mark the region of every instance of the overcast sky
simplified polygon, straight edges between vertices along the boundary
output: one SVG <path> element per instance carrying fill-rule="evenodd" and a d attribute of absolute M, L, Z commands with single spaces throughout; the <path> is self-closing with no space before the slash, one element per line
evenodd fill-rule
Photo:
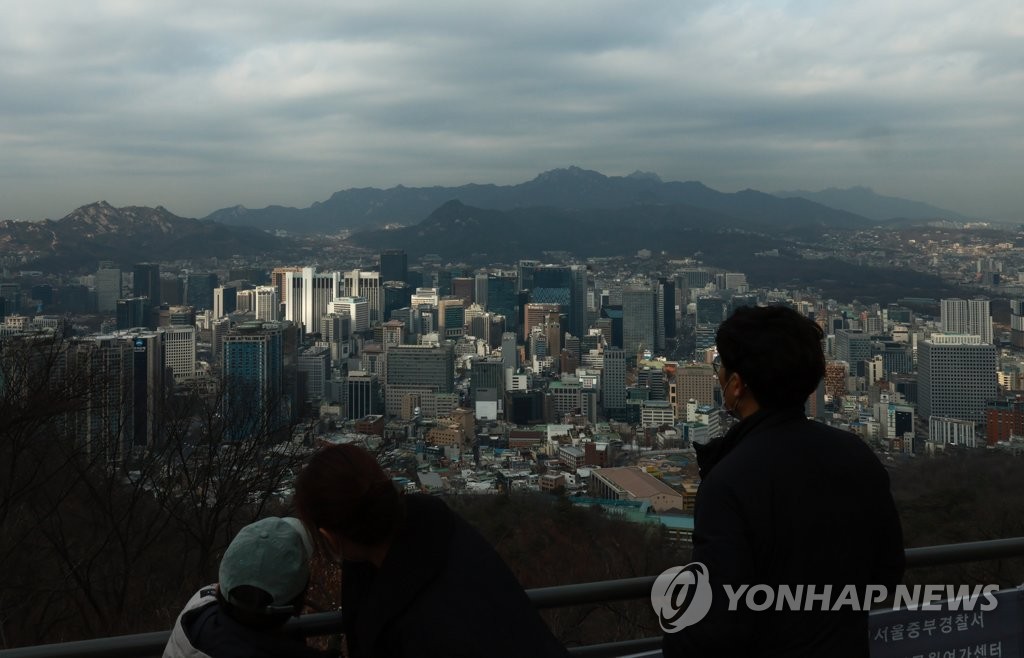
<path fill-rule="evenodd" d="M 344 188 L 523 182 L 548 169 L 575 165 L 613 175 L 652 170 L 666 180 L 698 180 L 723 191 L 869 186 L 881 193 L 925 201 L 970 215 L 1024 220 L 1024 4 L 1019 0 L 893 0 L 754 2 L 518 0 L 513 3 L 435 0 L 267 0 L 39 0 L 7 3 L 0 25 L 0 219 L 59 218 L 80 205 L 103 199 L 115 205 L 162 205 L 179 215 L 200 217 L 225 206 L 283 204 L 304 207 Z"/>

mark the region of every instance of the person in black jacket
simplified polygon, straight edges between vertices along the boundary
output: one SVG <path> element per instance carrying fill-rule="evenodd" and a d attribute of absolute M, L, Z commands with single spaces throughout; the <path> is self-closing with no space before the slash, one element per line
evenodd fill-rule
<path fill-rule="evenodd" d="M 567 651 L 550 632 L 511 571 L 481 535 L 439 499 L 424 495 L 402 495 L 369 452 L 350 444 L 330 446 L 315 453 L 296 479 L 294 504 L 300 518 L 319 533 L 323 547 L 342 562 L 342 626 L 351 658 L 390 656 L 494 656 L 568 656 Z"/>
<path fill-rule="evenodd" d="M 889 592 L 901 580 L 904 566 L 901 524 L 890 491 L 888 473 L 868 446 L 855 435 L 806 419 L 803 406 L 824 375 L 822 331 L 814 322 L 785 307 L 739 308 L 718 330 L 716 368 L 726 410 L 741 420 L 723 437 L 696 449 L 702 480 L 695 505 L 692 560 L 705 565 L 713 599 L 704 619 L 663 637 L 665 657 L 753 656 L 869 656 L 868 615 L 859 605 L 845 604 L 832 611 L 844 588 L 854 587 L 862 604 L 869 585 L 885 587 Z M 774 604 L 766 610 L 758 610 L 766 595 L 759 595 L 752 610 L 746 598 L 736 598 L 735 610 L 729 610 L 728 585 L 733 593 L 741 586 L 767 585 L 775 593 L 783 586 L 831 592 L 830 603 Z"/>

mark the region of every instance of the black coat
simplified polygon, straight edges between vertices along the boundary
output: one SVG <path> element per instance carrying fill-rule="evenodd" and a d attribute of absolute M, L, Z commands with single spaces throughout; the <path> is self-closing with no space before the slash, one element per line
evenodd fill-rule
<path fill-rule="evenodd" d="M 693 559 L 706 565 L 712 587 L 713 604 L 704 620 L 664 638 L 664 656 L 740 656 L 747 658 L 762 656 L 869 656 L 867 613 L 848 609 L 840 611 L 774 611 L 728 610 L 724 585 L 808 585 L 832 585 L 835 602 L 844 586 L 855 585 L 861 593 L 868 584 L 885 586 L 890 591 L 900 581 L 904 567 L 902 530 L 889 487 L 888 473 L 868 446 L 855 435 L 805 419 L 802 409 L 782 411 L 759 411 L 738 424 L 727 435 L 698 451 L 702 480 L 695 505 Z"/>
<path fill-rule="evenodd" d="M 342 562 L 342 605 L 343 621 L 351 658 L 418 656 L 509 656 L 568 656 L 564 647 L 556 640 L 530 602 L 518 581 L 494 550 L 475 529 L 448 508 L 442 500 L 422 495 L 406 496 L 406 519 L 379 570 L 368 563 Z"/>

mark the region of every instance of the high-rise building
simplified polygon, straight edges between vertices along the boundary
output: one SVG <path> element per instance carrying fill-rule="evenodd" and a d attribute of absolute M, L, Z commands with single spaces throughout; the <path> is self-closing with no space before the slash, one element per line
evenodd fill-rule
<path fill-rule="evenodd" d="M 344 295 L 350 297 L 363 297 L 367 302 L 369 327 L 384 321 L 384 302 L 381 276 L 379 272 L 367 271 L 357 269 L 344 273 Z"/>
<path fill-rule="evenodd" d="M 320 333 L 319 321 L 329 310 L 329 304 L 339 296 L 341 281 L 339 272 L 319 273 L 313 268 L 305 267 L 299 272 L 285 272 L 286 297 L 284 302 L 285 308 L 285 319 L 297 324 L 301 323 L 307 333 Z"/>
<path fill-rule="evenodd" d="M 695 346 L 697 350 L 705 350 L 714 346 L 718 327 L 725 318 L 725 303 L 722 298 L 714 296 L 697 297 L 695 304 L 696 310 L 695 325 L 696 341 Z"/>
<path fill-rule="evenodd" d="M 382 344 L 385 352 L 395 346 L 406 344 L 405 327 L 405 323 L 399 320 L 391 320 L 386 322 L 382 326 Z"/>
<path fill-rule="evenodd" d="M 190 273 L 186 276 L 185 283 L 185 304 L 192 306 L 198 310 L 206 310 L 213 309 L 214 305 L 214 290 L 217 286 L 217 275 L 213 273 Z"/>
<path fill-rule="evenodd" d="M 140 263 L 133 266 L 133 297 L 148 297 L 151 303 L 154 307 L 159 305 L 162 299 L 161 294 L 161 287 L 160 268 L 159 264 L 149 263 Z"/>
<path fill-rule="evenodd" d="M 215 318 L 221 318 L 236 311 L 237 305 L 237 297 L 238 289 L 234 286 L 220 286 L 214 289 L 213 296 L 213 314 Z"/>
<path fill-rule="evenodd" d="M 314 403 L 325 399 L 326 383 L 330 377 L 331 363 L 330 350 L 328 346 L 319 345 L 306 348 L 298 353 L 298 372 L 301 379 L 304 383 L 304 399 L 307 404 Z"/>
<path fill-rule="evenodd" d="M 477 358 L 472 361 L 471 370 L 471 394 L 473 401 L 476 418 L 483 420 L 495 420 L 502 410 L 505 387 L 504 364 L 502 359 L 494 358 Z"/>
<path fill-rule="evenodd" d="M 465 328 L 466 306 L 462 298 L 454 296 L 441 298 L 438 303 L 438 311 L 439 333 L 442 333 L 442 339 L 457 339 L 465 334 Z"/>
<path fill-rule="evenodd" d="M 403 396 L 410 393 L 427 394 L 454 392 L 454 353 L 451 343 L 445 343 L 437 346 L 429 345 L 409 345 L 397 346 L 389 349 L 386 362 L 385 393 L 385 407 L 387 415 L 394 416 L 400 415 Z"/>
<path fill-rule="evenodd" d="M 227 439 L 237 441 L 269 435 L 286 426 L 292 412 L 293 403 L 286 370 L 286 353 L 295 339 L 286 335 L 289 331 L 294 333 L 294 326 L 288 322 L 265 322 L 256 321 L 239 324 L 224 337 L 223 352 L 224 398 L 223 405 Z"/>
<path fill-rule="evenodd" d="M 979 335 L 982 343 L 993 344 L 993 333 L 990 303 L 988 299 L 979 299 L 967 300 L 954 298 L 941 300 L 941 319 L 942 331 L 946 333 Z"/>
<path fill-rule="evenodd" d="M 626 397 L 626 363 L 624 350 L 617 348 L 606 348 L 604 352 L 601 383 L 602 387 L 602 405 L 608 418 L 620 419 L 625 417 Z"/>
<path fill-rule="evenodd" d="M 149 297 L 134 297 L 118 300 L 116 309 L 117 327 L 120 331 L 138 327 L 149 327 L 154 324 L 152 316 L 152 307 Z"/>
<path fill-rule="evenodd" d="M 705 364 L 689 364 L 678 367 L 675 374 L 676 382 L 676 399 L 677 413 L 678 417 L 684 417 L 687 402 L 692 399 L 700 406 L 715 405 L 715 389 L 717 385 L 717 378 L 712 367 Z"/>
<path fill-rule="evenodd" d="M 865 376 L 864 362 L 870 358 L 872 349 L 870 336 L 861 330 L 845 329 L 840 329 L 835 331 L 835 353 L 836 359 L 850 364 L 851 375 L 859 377 Z"/>
<path fill-rule="evenodd" d="M 933 334 L 930 339 L 918 344 L 918 406 L 920 418 L 925 419 L 934 416 L 953 418 L 978 423 L 984 420 L 985 404 L 997 398 L 996 349 L 994 345 L 981 343 L 981 339 L 976 335 L 953 335 Z"/>
<path fill-rule="evenodd" d="M 330 313 L 347 315 L 351 320 L 351 332 L 363 332 L 368 331 L 370 327 L 368 302 L 365 298 L 344 296 L 336 298 L 329 306 Z"/>
<path fill-rule="evenodd" d="M 277 298 L 280 304 L 285 304 L 288 297 L 289 289 L 286 281 L 288 273 L 301 273 L 303 268 L 295 266 L 279 267 L 273 269 L 271 273 L 271 284 L 277 291 Z M 278 318 L 275 315 L 275 320 Z"/>
<path fill-rule="evenodd" d="M 406 252 L 402 250 L 384 250 L 380 256 L 380 280 L 384 282 L 395 281 L 408 283 L 408 260 Z"/>
<path fill-rule="evenodd" d="M 516 331 L 518 324 L 517 320 L 518 314 L 517 304 L 518 298 L 515 288 L 517 279 L 513 276 L 493 274 L 487 274 L 486 298 L 482 305 L 490 312 L 505 316 L 507 330 Z"/>
<path fill-rule="evenodd" d="M 1010 304 L 1011 344 L 1016 348 L 1024 348 L 1024 299 L 1011 299 Z"/>
<path fill-rule="evenodd" d="M 330 350 L 332 364 L 339 364 L 349 358 L 352 329 L 351 317 L 345 313 L 329 313 L 322 318 L 321 327 L 322 341 L 326 342 Z"/>
<path fill-rule="evenodd" d="M 369 415 L 381 414 L 382 410 L 380 402 L 380 388 L 379 379 L 376 374 L 363 371 L 353 371 L 348 374 L 346 385 L 346 394 L 345 417 L 351 420 L 363 418 Z"/>
<path fill-rule="evenodd" d="M 280 305 L 278 295 L 278 289 L 274 286 L 258 286 L 254 292 L 254 312 L 256 320 L 263 321 L 277 321 L 279 318 L 279 313 Z"/>
<path fill-rule="evenodd" d="M 475 301 L 474 297 L 476 280 L 469 277 L 454 277 L 451 282 L 452 288 L 452 296 L 457 297 L 463 300 L 465 306 L 467 307 Z"/>
<path fill-rule="evenodd" d="M 157 328 L 162 340 L 165 366 L 169 368 L 176 382 L 190 380 L 196 376 L 196 326 L 188 326 L 177 325 Z"/>
<path fill-rule="evenodd" d="M 623 308 L 623 347 L 627 360 L 634 361 L 642 350 L 655 351 L 656 302 L 655 293 L 648 287 L 633 287 L 623 290 L 622 294 Z"/>
<path fill-rule="evenodd" d="M 400 281 L 384 281 L 382 290 L 383 302 L 382 320 L 385 322 L 392 319 L 392 313 L 399 308 L 404 308 L 410 306 L 413 290 L 407 283 Z"/>
<path fill-rule="evenodd" d="M 97 310 L 101 313 L 108 313 L 115 312 L 117 308 L 117 300 L 122 298 L 122 274 L 120 269 L 108 261 L 103 261 L 100 266 L 95 276 L 95 284 L 97 299 Z"/>

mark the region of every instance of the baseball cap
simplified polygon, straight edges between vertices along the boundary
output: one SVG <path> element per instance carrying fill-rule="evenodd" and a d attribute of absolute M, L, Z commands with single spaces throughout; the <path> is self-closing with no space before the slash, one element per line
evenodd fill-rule
<path fill-rule="evenodd" d="M 306 588 L 309 577 L 309 560 L 313 552 L 310 537 L 300 521 L 292 517 L 267 517 L 242 528 L 229 545 L 221 561 L 219 571 L 219 584 L 222 595 L 233 605 L 245 607 L 231 597 L 232 591 L 239 586 L 250 586 L 262 590 L 271 596 L 271 603 L 260 613 L 291 612 L 290 605 Z"/>

